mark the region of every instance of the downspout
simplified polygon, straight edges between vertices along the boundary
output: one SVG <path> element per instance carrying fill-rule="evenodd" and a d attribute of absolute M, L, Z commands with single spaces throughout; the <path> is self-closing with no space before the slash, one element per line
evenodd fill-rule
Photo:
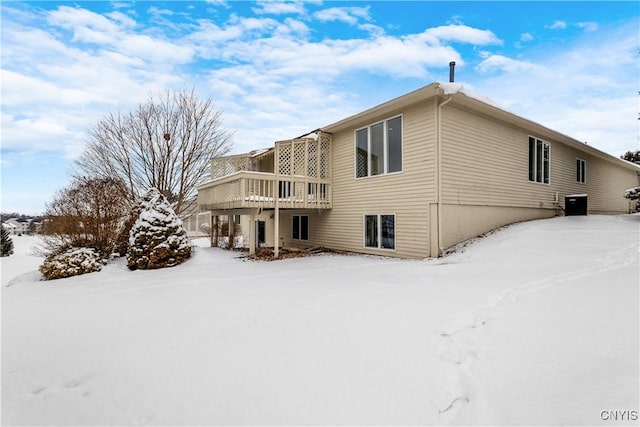
<path fill-rule="evenodd" d="M 446 100 L 437 105 L 437 122 L 436 126 L 437 130 L 436 146 L 437 154 L 437 210 L 437 223 L 438 257 L 440 257 L 444 250 L 442 242 L 442 220 L 443 222 L 442 213 L 442 137 L 441 122 L 442 108 L 451 101 L 453 95 L 449 95 Z"/>
<path fill-rule="evenodd" d="M 274 204 L 274 258 L 278 259 L 279 255 L 279 223 L 280 219 L 279 212 L 279 202 L 280 194 L 279 187 L 280 189 L 279 172 L 280 167 L 279 162 L 279 149 L 280 147 L 278 143 L 276 143 L 274 153 L 274 172 L 275 178 L 274 199 L 275 203 Z"/>

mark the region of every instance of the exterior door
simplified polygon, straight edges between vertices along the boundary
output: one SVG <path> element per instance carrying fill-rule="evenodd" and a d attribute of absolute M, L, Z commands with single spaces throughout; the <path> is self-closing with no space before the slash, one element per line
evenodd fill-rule
<path fill-rule="evenodd" d="M 261 220 L 257 220 L 256 223 L 256 236 L 257 238 L 256 243 L 257 247 L 261 248 L 266 246 L 265 221 Z"/>

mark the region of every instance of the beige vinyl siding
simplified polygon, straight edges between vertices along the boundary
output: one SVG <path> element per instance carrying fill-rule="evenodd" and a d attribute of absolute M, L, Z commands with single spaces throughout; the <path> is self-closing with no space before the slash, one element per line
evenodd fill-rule
<path fill-rule="evenodd" d="M 564 208 L 564 196 L 568 194 L 588 194 L 588 212 L 593 214 L 612 213 L 628 213 L 629 205 L 628 200 L 622 197 L 625 189 L 635 186 L 637 173 L 619 166 L 608 160 L 574 149 L 563 144 L 555 144 L 551 151 L 556 153 L 557 160 L 552 168 L 552 179 L 554 189 L 560 193 L 560 203 Z M 584 159 L 586 163 L 586 183 L 580 183 L 576 181 L 576 158 Z"/>
<path fill-rule="evenodd" d="M 319 232 L 318 241 L 324 246 L 336 249 L 402 257 L 429 257 L 429 204 L 435 202 L 435 120 L 434 97 L 426 101 L 405 110 L 398 110 L 370 120 L 360 122 L 345 130 L 333 134 L 333 209 L 310 220 L 310 234 Z M 355 130 L 398 115 L 403 115 L 403 169 L 400 173 L 355 179 Z M 395 214 L 396 247 L 394 251 L 364 248 L 364 214 Z"/>
<path fill-rule="evenodd" d="M 624 189 L 635 185 L 637 171 L 625 167 L 614 160 L 573 147 L 563 142 L 566 137 L 543 128 L 528 129 L 458 106 L 453 102 L 443 108 L 441 127 L 442 133 L 443 249 L 503 225 L 515 222 L 548 217 L 561 213 L 558 207 L 564 207 L 565 195 L 587 193 L 589 213 L 627 213 L 630 205 L 622 196 Z M 550 184 L 529 181 L 529 136 L 547 141 L 550 146 Z M 576 179 L 576 158 L 586 160 L 586 183 L 579 183 Z"/>
<path fill-rule="evenodd" d="M 442 121 L 442 175 L 443 203 L 450 204 L 492 206 L 504 206 L 553 209 L 555 193 L 553 186 L 555 182 L 556 154 L 555 145 L 551 140 L 551 185 L 528 181 L 528 142 L 529 132 L 508 125 L 478 114 L 459 109 L 450 104 L 443 108 Z"/>
<path fill-rule="evenodd" d="M 560 205 L 564 206 L 564 196 L 568 194 L 587 193 L 589 213 L 627 213 L 629 204 L 621 196 L 625 188 L 632 187 L 637 180 L 636 172 L 606 159 L 569 146 L 561 141 L 563 137 L 550 134 L 539 134 L 534 130 L 518 128 L 507 123 L 450 104 L 443 109 L 442 126 L 442 156 L 443 200 L 444 204 L 463 205 L 498 206 L 553 209 L 556 191 L 559 197 Z M 550 142 L 550 183 L 546 184 L 528 181 L 528 143 L 529 135 Z M 586 160 L 586 184 L 576 181 L 576 158 Z"/>
<path fill-rule="evenodd" d="M 320 232 L 319 226 L 327 215 L 326 211 L 294 210 L 288 210 L 284 211 L 280 210 L 280 235 L 283 247 L 288 248 L 290 247 L 297 248 L 324 247 L 325 245 Z M 292 239 L 292 217 L 295 215 L 306 215 L 309 219 L 308 229 L 309 233 L 308 240 L 302 240 Z"/>

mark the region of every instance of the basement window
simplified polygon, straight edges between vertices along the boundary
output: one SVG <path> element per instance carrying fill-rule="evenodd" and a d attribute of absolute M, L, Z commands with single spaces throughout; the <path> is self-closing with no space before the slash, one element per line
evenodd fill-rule
<path fill-rule="evenodd" d="M 365 242 L 364 246 L 368 248 L 395 250 L 395 214 L 377 214 L 375 215 L 365 215 L 364 219 L 365 235 Z"/>
<path fill-rule="evenodd" d="M 309 231 L 308 228 L 309 224 L 309 220 L 308 215 L 292 215 L 292 239 L 295 240 L 304 240 L 304 241 L 308 240 Z"/>

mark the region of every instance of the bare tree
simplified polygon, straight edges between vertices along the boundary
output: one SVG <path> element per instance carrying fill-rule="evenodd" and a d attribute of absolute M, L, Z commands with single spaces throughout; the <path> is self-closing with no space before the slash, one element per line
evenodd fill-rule
<path fill-rule="evenodd" d="M 44 255 L 56 254 L 72 247 L 94 248 L 106 256 L 110 255 L 118 245 L 118 238 L 125 224 L 125 219 L 131 208 L 131 203 L 121 182 L 112 178 L 78 178 L 70 186 L 57 192 L 52 202 L 47 205 L 42 228 L 44 248 Z"/>
<path fill-rule="evenodd" d="M 221 127 L 221 112 L 216 110 L 211 99 L 200 99 L 191 91 L 168 92 L 156 97 L 151 93 L 147 102 L 138 106 L 137 110 L 127 113 L 111 113 L 89 130 L 89 140 L 84 152 L 76 162 L 81 174 L 98 177 L 116 177 L 124 182 L 130 197 L 133 201 L 151 188 L 156 188 L 173 204 L 175 212 L 179 214 L 186 199 L 195 195 L 197 186 L 208 179 L 210 158 L 227 154 L 231 148 L 230 133 Z"/>

